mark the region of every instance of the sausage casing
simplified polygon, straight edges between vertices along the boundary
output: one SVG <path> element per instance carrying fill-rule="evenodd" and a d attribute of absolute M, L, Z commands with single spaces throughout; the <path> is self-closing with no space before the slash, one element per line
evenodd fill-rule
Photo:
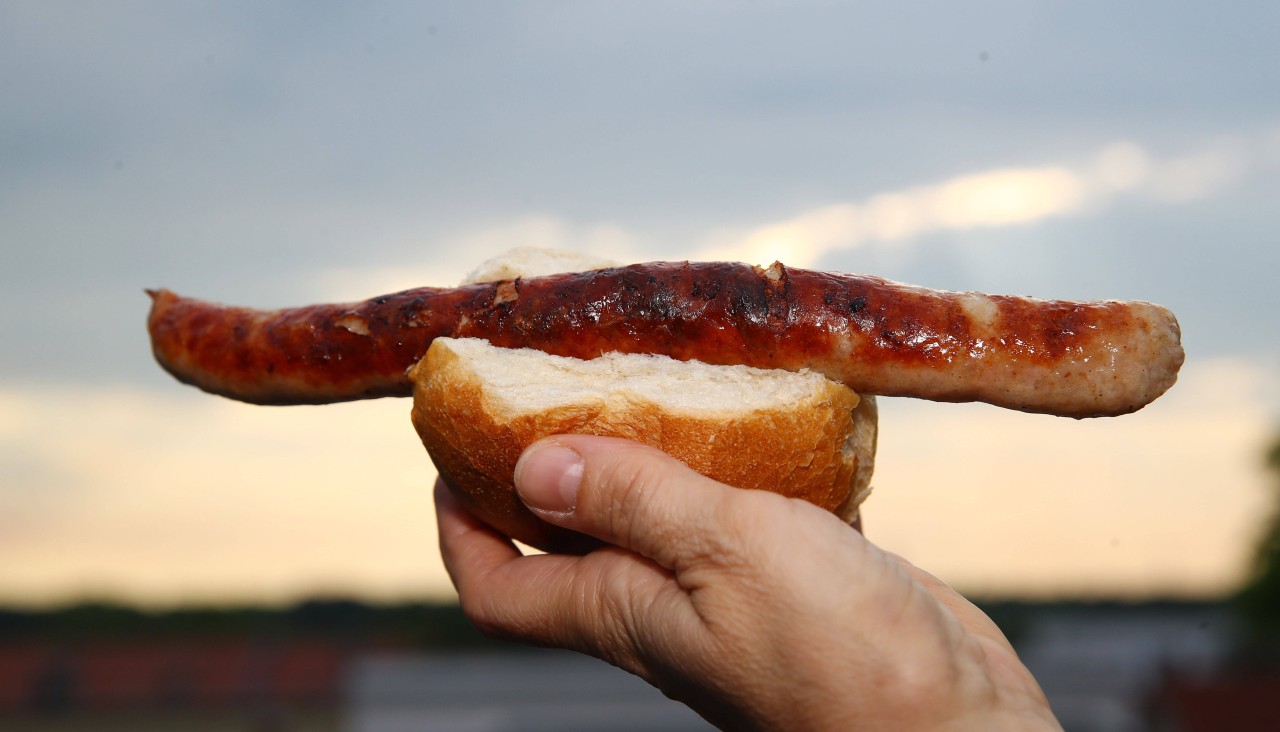
<path fill-rule="evenodd" d="M 223 306 L 155 290 L 148 325 L 156 360 L 177 379 L 213 393 L 259 404 L 314 404 L 412 393 L 405 372 L 438 336 L 479 337 L 505 347 L 530 347 L 559 355 L 590 358 L 609 351 L 664 354 L 678 359 L 820 372 L 864 394 L 917 397 L 942 401 L 981 401 L 1014 409 L 1076 417 L 1119 415 L 1141 408 L 1172 386 L 1184 358 L 1177 321 L 1167 309 L 1146 302 L 1071 302 L 931 290 L 868 276 L 718 262 L 657 262 L 583 272 L 443 288 L 417 288 L 356 303 L 318 305 L 269 311 Z"/>

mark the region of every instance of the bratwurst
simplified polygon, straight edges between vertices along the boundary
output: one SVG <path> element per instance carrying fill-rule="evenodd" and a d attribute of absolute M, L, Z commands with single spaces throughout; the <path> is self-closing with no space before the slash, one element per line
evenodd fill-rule
<path fill-rule="evenodd" d="M 981 401 L 1013 409 L 1075 417 L 1110 416 L 1136 411 L 1171 387 L 1184 358 L 1178 323 L 1168 310 L 1146 302 L 1071 302 L 931 290 L 867 276 L 717 262 L 658 262 L 533 278 L 496 281 L 453 288 L 418 288 L 350 304 L 328 304 L 268 311 L 225 306 L 182 297 L 166 290 L 153 291 L 149 327 L 156 360 L 177 379 L 213 393 L 257 404 L 312 404 L 412 394 L 406 373 L 437 336 L 478 337 L 503 347 L 530 347 L 557 355 L 589 359 L 607 352 L 651 353 L 714 364 L 817 371 L 864 394 L 917 397 L 942 401 Z"/>

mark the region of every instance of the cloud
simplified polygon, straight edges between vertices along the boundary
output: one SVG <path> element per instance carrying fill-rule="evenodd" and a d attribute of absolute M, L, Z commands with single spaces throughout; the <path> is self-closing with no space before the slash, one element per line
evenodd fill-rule
<path fill-rule="evenodd" d="M 396 291 L 425 285 L 448 286 L 459 282 L 483 261 L 519 247 L 532 247 L 594 253 L 601 257 L 618 261 L 634 261 L 640 257 L 644 247 L 639 238 L 614 224 L 576 224 L 557 217 L 539 215 L 525 217 L 503 224 L 475 229 L 452 238 L 436 251 L 451 253 L 417 265 L 360 266 L 322 269 L 313 274 L 311 287 L 330 299 L 340 301 L 362 299 L 377 293 Z"/>
<path fill-rule="evenodd" d="M 737 236 L 721 234 L 718 241 L 700 251 L 697 258 L 711 260 L 723 259 L 765 263 L 777 260 L 800 267 L 812 266 L 829 252 L 850 248 L 869 241 L 904 242 L 933 231 L 1016 225 L 1074 212 L 1083 206 L 1087 192 L 1082 177 L 1062 167 L 1045 166 L 1029 168 L 1003 168 L 963 175 L 936 183 L 895 191 L 882 192 L 862 201 L 829 205 L 803 213 L 785 221 L 764 225 Z"/>
<path fill-rule="evenodd" d="M 1091 215 L 1129 201 L 1145 201 L 1163 205 L 1180 205 L 1217 195 L 1251 173 L 1280 165 L 1280 132 L 1270 134 L 1217 138 L 1184 153 L 1160 156 L 1129 140 L 1110 142 L 1073 164 L 1046 164 L 981 170 L 904 188 L 878 192 L 861 199 L 821 205 L 778 221 L 714 229 L 689 244 L 648 238 L 616 222 L 577 222 L 545 213 L 464 231 L 425 251 L 457 253 L 413 265 L 350 266 L 317 270 L 312 275 L 313 288 L 331 299 L 346 300 L 427 284 L 447 285 L 458 281 L 478 263 L 512 248 L 528 246 L 584 252 L 620 261 L 655 259 L 725 260 L 764 264 L 777 260 L 797 267 L 816 267 L 826 255 L 863 246 L 908 247 L 928 233 L 1027 226 L 1061 217 Z M 404 227 L 383 232 L 383 240 L 411 240 L 416 231 Z"/>
<path fill-rule="evenodd" d="M 1106 146 L 1099 151 L 1094 160 L 1092 175 L 1097 185 L 1104 191 L 1121 191 L 1133 189 L 1142 183 L 1148 177 L 1150 169 L 1150 161 L 1148 153 L 1138 145 L 1128 141 L 1119 141 Z"/>
<path fill-rule="evenodd" d="M 1152 166 L 1151 174 L 1147 178 L 1145 189 L 1156 200 L 1169 203 L 1181 203 L 1201 199 L 1214 194 L 1239 179 L 1248 170 L 1250 153 L 1256 152 L 1239 140 L 1224 139 L 1215 141 L 1201 149 L 1161 161 Z"/>
<path fill-rule="evenodd" d="M 1029 225 L 1052 218 L 1096 212 L 1129 196 L 1165 204 L 1186 203 L 1216 195 L 1251 172 L 1250 157 L 1280 158 L 1275 136 L 1219 138 L 1191 151 L 1161 158 L 1129 140 L 1109 143 L 1079 164 L 999 168 L 964 174 L 933 183 L 878 193 L 859 201 L 833 203 L 743 231 L 718 233 L 698 253 L 697 258 L 739 260 L 760 264 L 777 260 L 800 267 L 815 266 L 826 254 L 871 243 L 902 245 L 932 232 Z"/>

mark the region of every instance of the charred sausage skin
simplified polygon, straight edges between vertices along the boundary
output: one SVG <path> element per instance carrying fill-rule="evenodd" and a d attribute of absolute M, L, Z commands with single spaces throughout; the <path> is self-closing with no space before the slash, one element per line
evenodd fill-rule
<path fill-rule="evenodd" d="M 1183 359 L 1178 323 L 1169 311 L 1146 302 L 1070 302 L 930 290 L 868 276 L 718 262 L 657 262 L 583 272 L 445 288 L 417 288 L 356 303 L 318 305 L 269 311 L 223 306 L 154 290 L 149 326 L 155 357 L 175 378 L 216 394 L 259 404 L 309 404 L 412 394 L 405 372 L 437 336 L 480 337 L 504 347 L 530 347 L 558 355 L 591 358 L 608 351 L 664 354 L 678 359 L 820 372 L 864 394 L 918 397 L 943 401 L 981 401 L 1019 410 L 1079 417 L 1119 415 L 1141 408 L 1172 386 Z"/>

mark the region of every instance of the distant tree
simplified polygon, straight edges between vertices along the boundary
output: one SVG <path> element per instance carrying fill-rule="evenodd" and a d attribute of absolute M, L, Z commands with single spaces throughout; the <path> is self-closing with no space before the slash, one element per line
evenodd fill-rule
<path fill-rule="evenodd" d="M 1249 581 L 1241 591 L 1238 598 L 1241 609 L 1256 631 L 1264 634 L 1274 641 L 1280 640 L 1280 435 L 1266 452 L 1266 464 L 1271 474 L 1273 491 L 1271 512 L 1254 554 Z"/>

